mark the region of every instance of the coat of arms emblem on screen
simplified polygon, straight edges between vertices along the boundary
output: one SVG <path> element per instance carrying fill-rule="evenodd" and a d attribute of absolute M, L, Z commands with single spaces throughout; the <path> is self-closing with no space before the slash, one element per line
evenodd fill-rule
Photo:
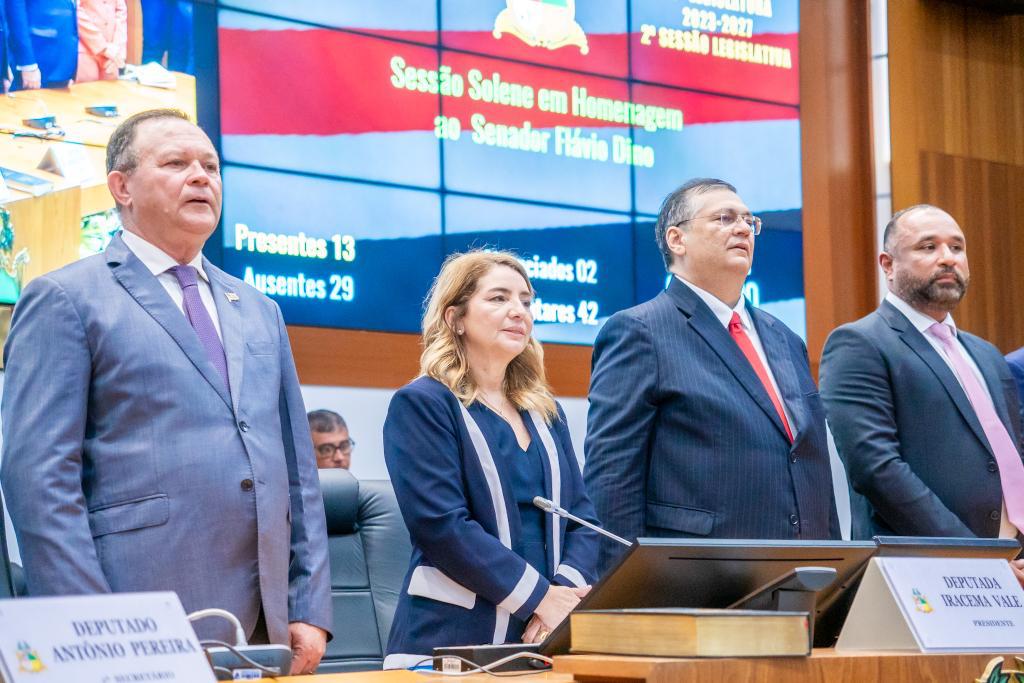
<path fill-rule="evenodd" d="M 493 31 L 494 37 L 500 39 L 505 32 L 515 36 L 531 47 L 542 47 L 553 50 L 569 45 L 579 46 L 581 54 L 587 54 L 589 50 L 587 38 L 582 28 L 575 20 L 575 0 L 507 0 L 507 7 L 498 14 Z"/>

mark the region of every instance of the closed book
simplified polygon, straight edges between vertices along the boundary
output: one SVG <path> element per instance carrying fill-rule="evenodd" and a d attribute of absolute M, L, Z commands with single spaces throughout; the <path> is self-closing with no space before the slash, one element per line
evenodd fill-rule
<path fill-rule="evenodd" d="M 577 611 L 570 614 L 571 652 L 588 653 L 678 657 L 754 657 L 809 656 L 811 649 L 808 613 L 792 612 L 663 608 Z"/>
<path fill-rule="evenodd" d="M 53 190 L 54 186 L 51 182 L 42 178 L 26 173 L 20 172 L 10 168 L 0 167 L 0 175 L 8 187 L 36 196 L 40 196 Z"/>

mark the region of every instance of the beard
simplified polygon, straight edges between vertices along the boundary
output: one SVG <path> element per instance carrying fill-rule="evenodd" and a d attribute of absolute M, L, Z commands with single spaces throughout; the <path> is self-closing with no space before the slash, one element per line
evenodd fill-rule
<path fill-rule="evenodd" d="M 930 308 L 950 312 L 955 309 L 966 293 L 969 280 L 951 268 L 943 268 L 928 279 L 920 279 L 906 273 L 897 276 L 894 282 L 898 296 L 915 308 Z M 955 278 L 955 282 L 938 282 L 939 278 L 950 274 Z"/>

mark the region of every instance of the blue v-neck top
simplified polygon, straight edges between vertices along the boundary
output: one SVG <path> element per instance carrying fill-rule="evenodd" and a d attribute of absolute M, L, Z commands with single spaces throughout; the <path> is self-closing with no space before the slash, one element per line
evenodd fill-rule
<path fill-rule="evenodd" d="M 485 436 L 495 458 L 503 461 L 510 476 L 509 486 L 517 506 L 521 530 L 513 550 L 544 576 L 552 576 L 548 564 L 544 512 L 532 504 L 535 496 L 546 496 L 545 476 L 542 461 L 544 456 L 539 439 L 533 438 L 525 452 L 520 446 L 511 425 L 495 412 L 487 407 L 477 403 L 469 409 Z M 520 413 L 524 421 L 530 418 L 526 413 Z"/>

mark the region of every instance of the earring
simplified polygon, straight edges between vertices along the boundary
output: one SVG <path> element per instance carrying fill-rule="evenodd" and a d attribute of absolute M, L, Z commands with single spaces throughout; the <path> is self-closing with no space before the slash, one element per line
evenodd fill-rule
<path fill-rule="evenodd" d="M 457 334 L 460 335 L 464 334 L 464 329 L 461 329 L 461 328 L 457 330 Z"/>

